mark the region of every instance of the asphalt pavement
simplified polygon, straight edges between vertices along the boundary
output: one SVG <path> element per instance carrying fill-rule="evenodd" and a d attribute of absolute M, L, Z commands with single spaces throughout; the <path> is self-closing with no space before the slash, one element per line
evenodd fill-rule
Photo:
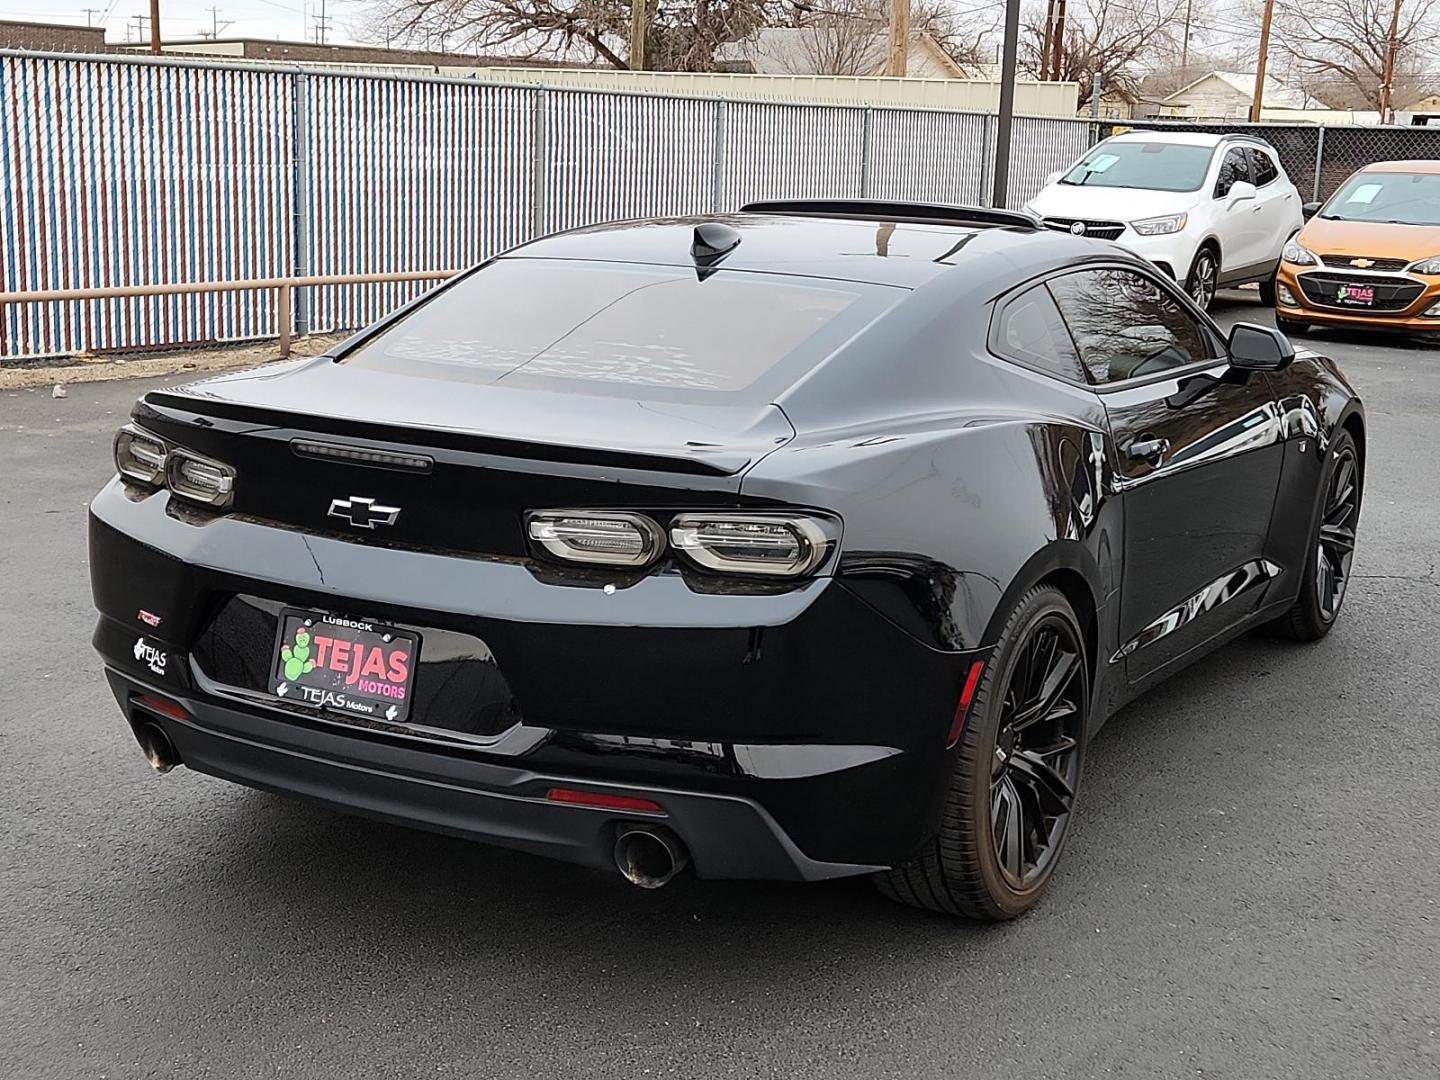
<path fill-rule="evenodd" d="M 362 820 L 181 770 L 157 778 L 144 763 L 105 686 L 92 649 L 83 506 L 110 474 L 110 436 L 149 381 L 77 386 L 61 401 L 44 392 L 0 393 L 0 1077 L 23 1078 L 639 1078 L 643 1077 L 1264 1078 L 1315 1080 L 1440 1076 L 1440 544 L 1440 350 L 1389 338 L 1309 337 L 1339 360 L 1367 400 L 1372 441 L 1356 571 L 1340 624 L 1326 641 L 1303 648 L 1247 636 L 1123 710 L 1095 739 L 1072 839 L 1047 901 L 1016 924 L 984 928 L 890 905 L 861 880 L 806 886 L 681 881 L 652 894 L 587 870 Z M 1219 317 L 1266 319 L 1252 299 L 1228 294 Z"/>

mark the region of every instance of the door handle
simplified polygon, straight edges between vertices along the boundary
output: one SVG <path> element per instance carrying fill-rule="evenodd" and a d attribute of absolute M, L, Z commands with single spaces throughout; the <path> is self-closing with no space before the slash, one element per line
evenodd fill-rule
<path fill-rule="evenodd" d="M 1170 439 L 1149 437 L 1137 439 L 1130 442 L 1127 448 L 1127 455 L 1131 460 L 1143 461 L 1156 466 L 1170 447 Z"/>
<path fill-rule="evenodd" d="M 1252 214 L 1261 212 L 1264 207 L 1260 205 L 1256 205 L 1251 210 Z"/>

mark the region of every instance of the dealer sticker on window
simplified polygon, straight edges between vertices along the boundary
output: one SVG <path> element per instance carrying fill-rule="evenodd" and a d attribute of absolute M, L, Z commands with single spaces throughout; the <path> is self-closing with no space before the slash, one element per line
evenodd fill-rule
<path fill-rule="evenodd" d="M 324 710 L 398 723 L 408 719 L 420 639 L 414 633 L 390 626 L 310 611 L 285 609 L 281 614 L 269 688 L 279 698 Z"/>

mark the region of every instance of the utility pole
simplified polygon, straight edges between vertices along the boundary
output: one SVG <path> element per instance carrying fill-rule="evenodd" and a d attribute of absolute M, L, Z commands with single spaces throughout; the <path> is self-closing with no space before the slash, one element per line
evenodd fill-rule
<path fill-rule="evenodd" d="M 146 40 L 148 36 L 148 26 L 151 20 L 147 16 L 139 15 L 135 15 L 130 18 L 127 23 L 127 41 L 132 40 L 130 36 L 130 25 L 133 24 L 135 31 L 135 40 L 142 42 Z"/>
<path fill-rule="evenodd" d="M 1181 72 L 1188 66 L 1188 50 L 1190 41 L 1193 4 L 1193 0 L 1187 0 L 1182 43 Z"/>
<path fill-rule="evenodd" d="M 150 27 L 150 53 L 157 56 L 162 52 L 161 43 L 160 7 L 159 0 L 151 0 L 149 5 L 150 11 L 149 19 Z"/>
<path fill-rule="evenodd" d="M 1273 0 L 1266 0 L 1263 12 L 1256 77 L 1249 117 L 1250 122 L 1258 123 L 1261 117 L 1271 24 L 1273 12 Z"/>
<path fill-rule="evenodd" d="M 991 204 L 1002 208 L 1007 205 L 1009 168 L 1018 44 L 1020 0 L 1006 0 L 1002 53 L 999 109 L 997 119 Z"/>
<path fill-rule="evenodd" d="M 1064 54 L 1064 41 L 1066 14 L 1066 0 L 1056 0 L 1055 17 L 1055 24 L 1052 39 L 1053 62 L 1050 77 L 1051 81 L 1059 81 L 1062 73 L 1062 62 Z"/>
<path fill-rule="evenodd" d="M 903 77 L 907 75 L 908 44 L 910 35 L 910 0 L 892 0 L 889 41 L 889 55 L 886 74 L 893 77 Z"/>
<path fill-rule="evenodd" d="M 631 20 L 629 50 L 629 69 L 633 71 L 643 70 L 645 66 L 645 58 L 648 14 L 648 0 L 631 0 Z"/>
<path fill-rule="evenodd" d="M 315 17 L 315 25 L 316 43 L 319 45 L 325 45 L 329 27 L 329 21 L 326 15 L 326 7 L 325 0 L 321 0 L 320 9 L 320 14 Z"/>
<path fill-rule="evenodd" d="M 92 16 L 97 15 L 102 15 L 105 13 L 104 9 L 88 9 L 81 9 L 87 15 L 87 28 L 94 26 Z"/>
<path fill-rule="evenodd" d="M 1040 70 L 1039 75 L 1040 81 L 1048 80 L 1049 62 L 1051 52 L 1056 0 L 1048 0 L 1042 39 Z"/>
<path fill-rule="evenodd" d="M 1392 12 L 1380 93 L 1379 113 L 1381 124 L 1393 123 L 1392 99 L 1395 62 L 1398 49 L 1398 27 L 1402 0 L 1395 0 Z"/>
<path fill-rule="evenodd" d="M 212 15 L 212 25 L 209 37 L 213 40 L 218 40 L 218 35 L 221 29 L 228 28 L 233 22 L 227 21 L 222 25 L 218 19 L 219 6 L 211 6 L 209 9 Z"/>

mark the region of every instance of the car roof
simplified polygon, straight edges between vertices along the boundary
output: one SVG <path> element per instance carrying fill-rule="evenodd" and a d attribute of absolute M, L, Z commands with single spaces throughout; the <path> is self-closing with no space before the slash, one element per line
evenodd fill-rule
<path fill-rule="evenodd" d="M 1232 141 L 1238 137 L 1233 135 L 1202 132 L 1179 131 L 1166 129 L 1136 129 L 1112 136 L 1109 141 L 1128 142 L 1170 143 L 1180 145 L 1190 145 L 1214 147 L 1225 141 Z"/>
<path fill-rule="evenodd" d="M 1413 160 L 1397 160 L 1378 162 L 1367 164 L 1357 171 L 1361 173 L 1382 172 L 1392 172 L 1440 174 L 1440 160 L 1428 159 L 1415 159 Z"/>
<path fill-rule="evenodd" d="M 541 238 L 507 252 L 502 258 L 543 258 L 572 261 L 629 263 L 697 267 L 691 249 L 697 227 L 714 221 L 735 229 L 740 241 L 713 265 L 720 269 L 816 277 L 914 289 L 943 276 L 1003 287 L 1005 281 L 1086 255 L 1117 254 L 1117 249 L 1102 242 L 1035 227 L 894 220 L 799 213 L 736 213 L 701 216 L 648 219 L 593 225 Z"/>

